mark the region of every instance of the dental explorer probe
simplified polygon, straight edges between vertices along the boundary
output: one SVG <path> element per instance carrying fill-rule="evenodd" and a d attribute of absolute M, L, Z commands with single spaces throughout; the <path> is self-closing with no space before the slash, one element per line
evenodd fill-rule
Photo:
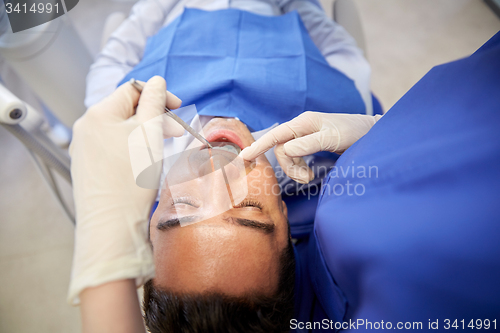
<path fill-rule="evenodd" d="M 188 132 L 201 142 L 206 145 L 210 148 L 213 148 L 211 144 L 201 135 L 174 113 L 167 107 L 165 105 L 164 110 L 165 108 L 165 113 L 173 119 L 178 123 Z M 130 82 L 135 89 L 140 93 L 142 93 L 143 87 L 141 83 L 136 80 L 132 78 L 129 82 Z"/>

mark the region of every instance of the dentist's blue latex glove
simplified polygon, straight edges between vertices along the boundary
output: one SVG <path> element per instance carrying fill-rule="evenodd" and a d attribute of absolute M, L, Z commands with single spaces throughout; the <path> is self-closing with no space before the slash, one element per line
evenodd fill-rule
<path fill-rule="evenodd" d="M 328 151 L 341 154 L 368 132 L 371 128 L 382 116 L 378 115 L 372 116 L 367 115 L 312 112 L 305 112 L 288 122 L 282 124 L 271 130 L 241 152 L 240 156 L 246 160 L 252 160 L 275 146 L 275 155 L 284 172 L 291 178 L 300 183 L 308 183 L 314 179 L 314 173 L 307 165 L 302 157 L 322 151 Z"/>
<path fill-rule="evenodd" d="M 73 130 L 73 139 L 69 150 L 71 157 L 71 171 L 76 212 L 75 248 L 68 301 L 73 304 L 79 304 L 78 296 L 84 289 L 119 280 L 135 279 L 137 287 L 155 275 L 151 248 L 147 241 L 147 225 L 149 213 L 157 193 L 156 189 L 145 189 L 136 185 L 130 154 L 132 152 L 129 141 L 131 134 L 143 125 L 148 124 L 148 143 L 154 151 L 161 155 L 164 137 L 179 136 L 184 133 L 184 129 L 168 117 L 161 117 L 165 106 L 174 109 L 180 106 L 181 102 L 176 96 L 167 92 L 165 80 L 160 77 L 154 77 L 145 84 L 142 95 L 129 83 L 120 86 L 115 92 L 99 103 L 90 108 L 75 124 Z M 150 161 L 147 149 L 136 159 L 144 158 L 143 165 L 147 165 Z M 165 120 L 164 123 L 153 120 L 159 117 Z"/>

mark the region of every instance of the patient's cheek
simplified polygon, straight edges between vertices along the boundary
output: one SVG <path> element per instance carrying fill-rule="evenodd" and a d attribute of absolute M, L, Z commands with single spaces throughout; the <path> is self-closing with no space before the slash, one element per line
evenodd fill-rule
<path fill-rule="evenodd" d="M 274 170 L 271 165 L 268 165 L 264 167 L 263 173 L 264 177 L 269 178 L 267 179 L 272 179 L 276 177 L 275 174 Z"/>
<path fill-rule="evenodd" d="M 256 196 L 260 196 L 262 193 L 260 181 L 259 179 L 253 179 L 249 181 L 249 192 L 254 195 Z"/>

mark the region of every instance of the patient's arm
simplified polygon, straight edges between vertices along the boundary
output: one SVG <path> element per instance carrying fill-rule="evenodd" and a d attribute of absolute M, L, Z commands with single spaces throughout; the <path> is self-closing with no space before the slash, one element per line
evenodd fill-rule
<path fill-rule="evenodd" d="M 331 66 L 337 69 L 353 80 L 365 103 L 368 114 L 372 115 L 372 103 L 370 87 L 370 79 L 371 71 L 370 66 L 363 55 L 363 51 L 357 47 L 356 42 L 347 32 L 343 27 L 336 23 L 327 16 L 324 11 L 313 2 L 309 0 L 281 0 L 279 2 L 284 12 L 289 12 L 297 9 L 311 38 Z"/>
<path fill-rule="evenodd" d="M 86 107 L 90 107 L 109 95 L 115 90 L 117 85 L 130 70 L 139 63 L 142 58 L 147 39 L 158 32 L 162 27 L 166 17 L 170 10 L 179 0 L 143 0 L 134 5 L 129 16 L 110 37 L 105 46 L 98 55 L 87 77 L 87 87 L 85 103 Z"/>

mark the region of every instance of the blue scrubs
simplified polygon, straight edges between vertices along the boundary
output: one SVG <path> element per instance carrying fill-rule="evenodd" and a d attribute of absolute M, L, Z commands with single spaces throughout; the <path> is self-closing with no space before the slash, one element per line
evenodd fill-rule
<path fill-rule="evenodd" d="M 367 324 L 349 328 L 364 331 L 380 327 L 381 321 L 395 329 L 399 323 L 415 325 L 422 323 L 422 330 L 436 327 L 441 331 L 455 330 L 454 324 L 467 329 L 473 319 L 474 326 L 488 319 L 491 331 L 500 327 L 500 32 L 472 56 L 434 68 L 425 76 L 374 126 L 372 130 L 342 155 L 324 182 L 312 233 L 298 242 L 297 253 L 299 266 L 297 319 L 304 321 L 327 318 L 336 321 L 362 320 Z"/>

